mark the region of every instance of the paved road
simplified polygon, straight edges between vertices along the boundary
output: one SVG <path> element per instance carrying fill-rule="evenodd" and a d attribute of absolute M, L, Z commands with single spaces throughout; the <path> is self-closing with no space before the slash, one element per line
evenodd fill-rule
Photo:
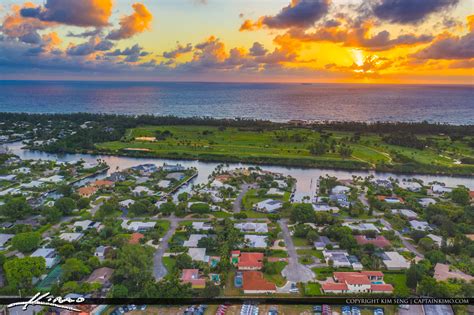
<path fill-rule="evenodd" d="M 312 270 L 298 262 L 298 256 L 289 231 L 286 219 L 278 221 L 281 228 L 289 257 L 288 261 L 288 265 L 283 269 L 282 274 L 288 281 L 293 282 L 301 282 L 305 283 L 313 280 L 315 276 Z"/>
<path fill-rule="evenodd" d="M 163 256 L 168 248 L 169 241 L 176 230 L 180 221 L 183 219 L 179 219 L 173 216 L 169 218 L 170 223 L 170 227 L 162 239 L 161 243 L 154 255 L 153 261 L 154 265 L 153 266 L 153 273 L 156 280 L 161 280 L 168 272 L 166 268 L 163 263 Z"/>
<path fill-rule="evenodd" d="M 419 252 L 414 245 L 409 242 L 401 233 L 396 230 L 392 228 L 391 224 L 384 219 L 380 219 L 380 221 L 387 229 L 392 230 L 393 230 L 395 234 L 399 237 L 405 247 L 413 253 L 418 257 L 422 259 L 424 258 L 424 255 Z"/>
<path fill-rule="evenodd" d="M 248 191 L 249 189 L 258 187 L 254 184 L 244 184 L 242 185 L 242 189 L 241 191 L 235 200 L 233 206 L 233 212 L 236 213 L 240 213 L 242 209 L 242 200 L 244 196 Z"/>

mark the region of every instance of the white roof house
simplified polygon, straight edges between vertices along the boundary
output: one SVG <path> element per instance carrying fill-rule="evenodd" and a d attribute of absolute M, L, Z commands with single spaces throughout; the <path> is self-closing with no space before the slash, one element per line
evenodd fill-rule
<path fill-rule="evenodd" d="M 47 269 L 52 267 L 59 262 L 59 258 L 56 253 L 55 249 L 51 248 L 39 248 L 29 256 L 32 257 L 43 257 L 45 260 Z"/>
<path fill-rule="evenodd" d="M 183 246 L 186 247 L 197 247 L 198 245 L 199 239 L 200 241 L 203 237 L 204 238 L 208 236 L 204 234 L 191 234 L 189 237 L 189 239 L 183 243 Z"/>
<path fill-rule="evenodd" d="M 267 241 L 266 243 L 267 236 L 257 235 L 250 235 L 248 234 L 244 236 L 245 241 L 248 243 L 249 247 L 256 248 L 266 248 L 267 246 Z"/>
<path fill-rule="evenodd" d="M 14 234 L 0 234 L 0 250 L 4 250 L 5 249 L 5 245 L 10 239 L 14 237 Z"/>
<path fill-rule="evenodd" d="M 156 226 L 156 222 L 155 221 L 147 222 L 136 221 L 130 222 L 128 220 L 124 220 L 121 225 L 122 227 L 123 228 L 128 230 L 137 232 L 138 231 L 143 231 L 147 230 L 152 229 Z"/>
<path fill-rule="evenodd" d="M 234 226 L 236 228 L 243 232 L 247 232 L 264 233 L 268 233 L 268 227 L 267 223 L 260 223 L 246 222 L 244 223 L 235 223 Z"/>
<path fill-rule="evenodd" d="M 145 195 L 149 195 L 147 196 L 153 195 L 153 191 L 148 188 L 149 187 L 141 186 L 136 186 L 132 191 L 133 195 L 135 196 L 139 196 L 144 194 Z"/>
<path fill-rule="evenodd" d="M 331 189 L 331 194 L 337 195 L 338 194 L 345 194 L 349 192 L 350 190 L 350 188 L 346 186 L 338 185 Z"/>
<path fill-rule="evenodd" d="M 16 175 L 4 175 L 0 176 L 0 181 L 13 181 L 16 177 Z"/>
<path fill-rule="evenodd" d="M 188 255 L 193 259 L 191 260 L 196 261 L 209 262 L 209 256 L 206 255 L 206 248 L 189 248 L 188 251 Z"/>
<path fill-rule="evenodd" d="M 423 207 L 427 207 L 432 204 L 436 204 L 436 200 L 432 198 L 420 198 L 419 200 L 418 198 L 418 203 Z"/>
<path fill-rule="evenodd" d="M 349 227 L 351 230 L 368 231 L 373 231 L 380 232 L 380 231 L 374 224 L 370 223 L 360 223 L 358 224 L 354 223 L 350 223 L 346 222 L 341 225 Z"/>
<path fill-rule="evenodd" d="M 17 169 L 15 169 L 12 171 L 13 173 L 24 174 L 30 173 L 31 169 L 28 167 L 21 167 Z"/>
<path fill-rule="evenodd" d="M 200 231 L 202 230 L 207 231 L 212 229 L 212 225 L 206 222 L 198 221 L 200 222 L 192 222 L 192 228 L 195 230 Z"/>
<path fill-rule="evenodd" d="M 409 222 L 412 228 L 416 230 L 427 231 L 425 230 L 430 230 L 431 228 L 428 223 L 424 221 L 413 220 Z"/>
<path fill-rule="evenodd" d="M 399 186 L 403 189 L 408 190 L 413 192 L 417 192 L 421 190 L 422 189 L 422 185 L 421 185 L 417 182 L 405 181 L 403 181 L 399 183 Z"/>
<path fill-rule="evenodd" d="M 261 211 L 265 212 L 270 213 L 274 212 L 279 209 L 283 206 L 283 203 L 280 201 L 278 200 L 269 199 L 262 201 L 254 205 L 254 209 L 257 211 Z"/>
<path fill-rule="evenodd" d="M 170 180 L 161 180 L 158 182 L 158 186 L 161 188 L 168 188 L 170 186 L 171 182 Z"/>
<path fill-rule="evenodd" d="M 288 187 L 288 186 L 285 180 L 274 180 L 274 182 L 276 182 L 279 188 L 283 189 L 287 187 Z"/>
<path fill-rule="evenodd" d="M 126 199 L 128 200 L 124 200 L 120 202 L 119 201 L 119 205 L 122 207 L 128 207 L 136 202 L 134 201 L 136 200 L 130 199 Z"/>
<path fill-rule="evenodd" d="M 438 246 L 440 249 L 442 245 L 442 243 L 443 238 L 440 236 L 439 236 L 432 234 L 428 234 L 427 237 L 428 237 L 434 241 Z"/>
<path fill-rule="evenodd" d="M 437 184 L 434 184 L 431 188 L 432 192 L 438 194 L 450 193 L 452 190 L 452 188 Z"/>
<path fill-rule="evenodd" d="M 333 263 L 333 267 L 337 268 L 344 267 L 351 267 L 352 265 L 348 258 L 349 254 L 346 250 L 323 250 L 322 252 L 324 257 L 327 263 L 330 259 Z"/>
<path fill-rule="evenodd" d="M 37 188 L 45 184 L 44 183 L 44 182 L 34 180 L 28 183 L 21 184 L 20 187 L 29 189 L 30 188 Z"/>
<path fill-rule="evenodd" d="M 327 211 L 339 212 L 340 209 L 339 208 L 334 206 L 330 206 L 326 203 L 312 203 L 313 210 L 316 211 L 328 212 Z"/>
<path fill-rule="evenodd" d="M 60 175 L 55 175 L 48 177 L 39 179 L 39 181 L 46 182 L 58 183 L 64 180 L 64 177 Z"/>
<path fill-rule="evenodd" d="M 277 188 L 271 188 L 267 191 L 267 195 L 274 195 L 283 196 L 285 192 Z"/>
<path fill-rule="evenodd" d="M 99 228 L 101 224 L 99 222 L 95 222 L 90 220 L 83 220 L 81 221 L 77 221 L 72 225 L 75 227 L 81 227 L 83 231 L 84 230 L 85 230 L 93 228 L 97 229 Z"/>
<path fill-rule="evenodd" d="M 8 188 L 8 189 L 1 191 L 0 192 L 0 196 L 13 195 L 15 195 L 22 194 L 21 190 L 17 188 Z"/>
<path fill-rule="evenodd" d="M 394 214 L 399 214 L 409 219 L 416 219 L 418 216 L 419 215 L 415 212 L 409 209 L 393 209 L 392 212 Z"/>
<path fill-rule="evenodd" d="M 397 252 L 386 252 L 382 255 L 382 259 L 384 264 L 387 268 L 389 270 L 397 270 L 406 269 L 410 267 L 410 263 L 401 255 Z"/>
<path fill-rule="evenodd" d="M 58 237 L 61 239 L 70 242 L 76 241 L 83 237 L 84 234 L 82 233 L 63 233 Z"/>

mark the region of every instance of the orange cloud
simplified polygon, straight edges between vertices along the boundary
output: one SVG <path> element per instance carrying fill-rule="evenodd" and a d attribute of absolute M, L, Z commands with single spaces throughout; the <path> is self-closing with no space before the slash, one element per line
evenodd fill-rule
<path fill-rule="evenodd" d="M 23 5 L 24 6 L 13 5 L 11 14 L 6 16 L 3 22 L 1 29 L 4 34 L 10 37 L 16 37 L 20 38 L 29 34 L 36 33 L 37 30 L 41 30 L 47 28 L 51 23 L 33 19 L 24 18 L 20 13 L 22 9 L 29 8 L 33 8 L 36 6 L 32 3 L 28 2 Z"/>
<path fill-rule="evenodd" d="M 149 29 L 154 16 L 151 13 L 144 4 L 136 3 L 132 5 L 135 12 L 128 16 L 122 17 L 120 21 L 120 28 L 111 32 L 107 37 L 112 40 L 117 40 L 130 38 L 137 34 Z"/>
<path fill-rule="evenodd" d="M 47 0 L 44 6 L 23 8 L 21 11 L 21 16 L 29 18 L 34 18 L 43 21 L 55 22 L 68 25 L 83 26 L 90 26 L 101 27 L 106 26 L 110 23 L 108 21 L 112 13 L 113 1 L 111 0 Z"/>
<path fill-rule="evenodd" d="M 254 22 L 248 19 L 244 21 L 239 30 L 240 32 L 247 31 L 253 31 L 262 28 L 263 24 L 263 18 L 261 18 Z"/>
<path fill-rule="evenodd" d="M 471 15 L 467 17 L 467 21 L 468 27 L 471 32 L 474 32 L 474 15 Z"/>

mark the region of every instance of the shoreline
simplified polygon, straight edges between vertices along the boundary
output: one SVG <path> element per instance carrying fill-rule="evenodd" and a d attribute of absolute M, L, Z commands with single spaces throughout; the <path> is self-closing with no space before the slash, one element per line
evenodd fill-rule
<path fill-rule="evenodd" d="M 263 161 L 250 159 L 223 159 L 208 157 L 192 158 L 192 157 L 169 155 L 158 155 L 151 153 L 135 151 L 133 154 L 121 152 L 113 152 L 97 150 L 93 151 L 90 150 L 59 152 L 39 150 L 34 148 L 24 147 L 25 150 L 28 150 L 53 154 L 86 154 L 94 156 L 112 156 L 134 158 L 150 158 L 176 160 L 195 161 L 213 163 L 231 163 L 254 164 L 257 166 L 272 166 L 289 167 L 305 169 L 337 170 L 346 171 L 353 171 L 383 173 L 390 173 L 402 175 L 434 175 L 468 178 L 473 177 L 474 174 L 470 174 L 450 172 L 443 172 L 415 171 L 411 172 L 394 169 L 373 168 L 369 167 L 365 168 L 358 168 L 347 166 L 347 167 L 335 165 L 332 160 L 328 163 L 324 162 L 320 164 L 307 164 L 291 163 L 292 159 L 287 159 L 285 163 L 271 162 L 271 159 L 267 158 Z M 330 164 L 334 164 L 330 166 L 324 164 Z"/>

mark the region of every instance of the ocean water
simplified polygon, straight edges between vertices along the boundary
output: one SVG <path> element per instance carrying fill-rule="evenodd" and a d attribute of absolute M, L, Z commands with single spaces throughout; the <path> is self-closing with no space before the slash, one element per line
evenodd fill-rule
<path fill-rule="evenodd" d="M 212 83 L 167 83 L 145 82 L 101 82 L 41 81 L 0 81 L 0 112 L 57 113 L 87 112 L 100 113 L 172 115 L 184 117 L 197 116 L 208 116 L 218 118 L 232 118 L 237 117 L 278 121 L 284 121 L 296 119 L 309 120 L 360 121 L 423 121 L 456 124 L 474 124 L 474 86 L 422 85 L 303 84 Z"/>

